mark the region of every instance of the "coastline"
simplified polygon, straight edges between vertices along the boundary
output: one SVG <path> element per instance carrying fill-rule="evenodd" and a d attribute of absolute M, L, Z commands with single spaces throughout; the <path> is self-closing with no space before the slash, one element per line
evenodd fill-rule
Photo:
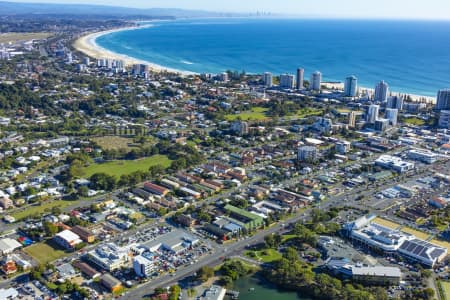
<path fill-rule="evenodd" d="M 112 51 L 106 49 L 100 46 L 96 43 L 96 39 L 104 35 L 118 32 L 125 31 L 135 30 L 143 28 L 152 27 L 152 24 L 147 24 L 142 26 L 133 26 L 117 28 L 93 33 L 89 33 L 80 37 L 74 41 L 73 46 L 76 50 L 92 58 L 97 59 L 108 58 L 106 59 L 122 60 L 126 66 L 131 66 L 135 64 L 145 64 L 149 66 L 152 71 L 157 72 L 169 72 L 176 73 L 184 75 L 190 75 L 195 74 L 191 72 L 183 71 L 165 67 L 148 61 L 142 60 L 123 54 L 116 53 Z"/>
<path fill-rule="evenodd" d="M 436 97 L 408 93 L 406 92 L 390 91 L 389 93 L 393 96 L 410 96 L 413 102 L 417 102 L 424 101 L 427 103 L 431 103 L 435 104 L 437 100 L 436 101 Z M 324 85 L 329 89 L 333 89 L 344 90 L 344 83 L 342 82 L 331 82 L 327 81 L 329 82 L 322 82 L 322 85 Z M 367 94 L 372 95 L 375 93 L 375 89 L 361 86 L 357 86 L 360 93 L 364 93 Z"/>
<path fill-rule="evenodd" d="M 73 42 L 73 47 L 77 50 L 92 58 L 98 59 L 105 58 L 120 60 L 122 60 L 126 66 L 131 66 L 135 64 L 147 64 L 153 72 L 168 72 L 180 74 L 185 76 L 194 75 L 198 75 L 198 73 L 171 68 L 160 65 L 153 62 L 135 58 L 124 54 L 117 53 L 99 46 L 96 42 L 96 39 L 104 35 L 117 32 L 135 30 L 155 26 L 150 22 L 146 22 L 145 25 L 137 26 L 131 26 L 118 28 L 92 33 L 88 33 L 80 37 Z M 425 101 L 427 103 L 436 103 L 436 97 L 416 94 L 412 94 L 407 92 L 390 91 L 391 94 L 396 96 L 401 95 L 411 96 L 409 97 L 415 102 Z M 335 82 L 327 81 L 322 83 L 324 85 L 331 89 L 338 89 L 343 90 L 343 81 Z M 370 95 L 374 94 L 374 88 L 371 88 L 360 86 L 359 90 Z"/>

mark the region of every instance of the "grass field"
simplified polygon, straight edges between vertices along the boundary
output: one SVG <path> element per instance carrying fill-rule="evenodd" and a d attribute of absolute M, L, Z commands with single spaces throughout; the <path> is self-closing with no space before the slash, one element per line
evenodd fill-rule
<path fill-rule="evenodd" d="M 238 114 L 230 114 L 225 116 L 226 120 L 230 121 L 234 121 L 238 119 L 239 118 L 243 121 L 260 121 L 269 119 L 269 117 L 267 117 L 266 113 L 268 110 L 267 108 L 259 107 L 255 107 L 248 111 L 244 111 Z"/>
<path fill-rule="evenodd" d="M 282 255 L 277 251 L 273 249 L 264 249 L 266 250 L 254 251 L 246 251 L 245 254 L 248 257 L 252 259 L 268 263 L 281 259 Z"/>
<path fill-rule="evenodd" d="M 412 118 L 406 118 L 402 120 L 405 124 L 420 126 L 424 125 L 425 123 L 425 121 L 421 119 L 414 117 L 410 117 Z"/>
<path fill-rule="evenodd" d="M 373 222 L 388 228 L 395 229 L 399 228 L 400 226 L 401 225 L 394 222 L 392 222 L 378 217 L 374 219 Z"/>
<path fill-rule="evenodd" d="M 319 116 L 323 114 L 323 110 L 314 108 L 304 108 L 302 109 L 297 111 L 295 117 L 300 118 L 306 118 L 312 116 Z"/>
<path fill-rule="evenodd" d="M 419 231 L 409 227 L 405 226 L 406 227 L 401 228 L 401 231 L 407 233 L 415 235 L 416 237 L 420 239 L 427 240 L 430 236 L 431 235 L 421 231 Z"/>
<path fill-rule="evenodd" d="M 44 39 L 52 35 L 49 33 L 2 33 L 4 34 L 0 34 L 0 43 L 7 43 L 12 42 L 12 43 L 24 41 L 28 41 L 34 39 Z"/>
<path fill-rule="evenodd" d="M 63 250 L 55 248 L 54 246 L 47 242 L 42 242 L 44 243 L 38 243 L 25 248 L 24 247 L 24 252 L 31 256 L 32 257 L 40 264 L 46 264 L 46 263 L 54 261 L 62 257 L 67 256 L 70 254 L 68 253 Z"/>
<path fill-rule="evenodd" d="M 444 300 L 450 300 L 450 282 L 442 281 L 440 281 L 440 284 L 443 292 Z"/>
<path fill-rule="evenodd" d="M 54 201 L 44 202 L 43 201 L 41 205 L 29 206 L 20 211 L 10 214 L 18 221 L 24 219 L 30 216 L 38 215 L 48 211 L 52 211 L 52 208 L 58 207 L 62 209 L 68 206 L 72 205 L 77 204 L 77 201 L 72 201 L 56 200 Z"/>
<path fill-rule="evenodd" d="M 429 242 L 439 246 L 447 248 L 450 253 L 450 243 L 448 242 L 443 241 L 435 239 L 434 239 Z M 448 299 L 450 300 L 450 298 Z"/>
<path fill-rule="evenodd" d="M 115 136 L 103 136 L 105 137 L 100 137 L 92 138 L 91 141 L 95 143 L 103 149 L 106 150 L 113 150 L 124 149 L 129 150 L 133 148 L 132 146 L 133 140 L 134 139 Z"/>
<path fill-rule="evenodd" d="M 96 173 L 104 173 L 114 175 L 118 178 L 122 175 L 126 174 L 130 174 L 137 171 L 148 171 L 151 166 L 157 165 L 161 165 L 166 168 L 170 166 L 171 160 L 169 160 L 167 156 L 161 155 L 154 155 L 154 156 L 142 159 L 134 160 L 127 160 L 113 161 L 104 163 L 92 164 L 84 169 L 84 176 L 88 178 Z"/>

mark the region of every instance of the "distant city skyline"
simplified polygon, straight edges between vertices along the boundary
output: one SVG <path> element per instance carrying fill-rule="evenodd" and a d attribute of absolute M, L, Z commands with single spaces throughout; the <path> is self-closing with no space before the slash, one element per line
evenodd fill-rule
<path fill-rule="evenodd" d="M 49 3 L 71 4 L 75 3 L 80 4 L 92 4 L 133 7 L 140 8 L 175 8 L 221 12 L 251 13 L 260 12 L 267 12 L 294 16 L 336 18 L 373 18 L 406 19 L 450 20 L 450 2 L 447 0 L 431 0 L 427 1 L 417 0 L 379 0 L 375 1 L 371 0 L 364 1 L 358 0 L 344 0 L 340 1 L 330 0 L 307 1 L 303 0 L 282 0 L 278 1 L 268 0 L 249 0 L 245 1 L 237 0 L 220 1 L 202 0 L 192 0 L 188 1 L 176 0 L 130 0 L 125 3 L 120 0 L 69 0 L 65 1 L 57 0 L 10 0 L 10 2 Z"/>

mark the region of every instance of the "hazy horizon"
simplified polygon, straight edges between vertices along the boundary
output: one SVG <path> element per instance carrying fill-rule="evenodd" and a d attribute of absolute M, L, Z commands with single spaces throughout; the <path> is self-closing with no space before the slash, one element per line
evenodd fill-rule
<path fill-rule="evenodd" d="M 83 4 L 117 6 L 136 8 L 163 8 L 199 10 L 222 12 L 244 13 L 267 12 L 280 15 L 306 17 L 329 18 L 347 18 L 396 19 L 450 20 L 450 2 L 446 0 L 431 0 L 427 1 L 415 0 L 380 0 L 376 1 L 344 0 L 338 2 L 334 0 L 319 0 L 315 1 L 293 0 L 282 0 L 275 2 L 272 0 L 261 0 L 257 1 L 251 0 L 246 1 L 236 0 L 229 0 L 226 2 L 219 2 L 207 0 L 192 0 L 188 1 L 176 0 L 155 0 L 151 1 L 137 0 L 129 0 L 125 6 L 122 0 L 69 0 L 65 1 L 57 0 L 8 0 L 4 2 L 41 3 L 64 4 Z"/>

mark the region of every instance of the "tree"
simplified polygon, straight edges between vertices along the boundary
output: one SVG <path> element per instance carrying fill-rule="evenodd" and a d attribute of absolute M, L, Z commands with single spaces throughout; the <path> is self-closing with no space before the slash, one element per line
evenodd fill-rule
<path fill-rule="evenodd" d="M 82 197 L 87 197 L 89 193 L 89 188 L 86 186 L 80 186 L 78 189 L 78 194 Z"/>
<path fill-rule="evenodd" d="M 44 229 L 46 236 L 51 237 L 53 237 L 57 232 L 58 234 L 58 227 L 55 225 L 49 222 L 44 222 Z"/>
<path fill-rule="evenodd" d="M 197 279 L 203 282 L 205 282 L 210 278 L 214 276 L 214 269 L 208 266 L 203 266 L 197 273 Z"/>

